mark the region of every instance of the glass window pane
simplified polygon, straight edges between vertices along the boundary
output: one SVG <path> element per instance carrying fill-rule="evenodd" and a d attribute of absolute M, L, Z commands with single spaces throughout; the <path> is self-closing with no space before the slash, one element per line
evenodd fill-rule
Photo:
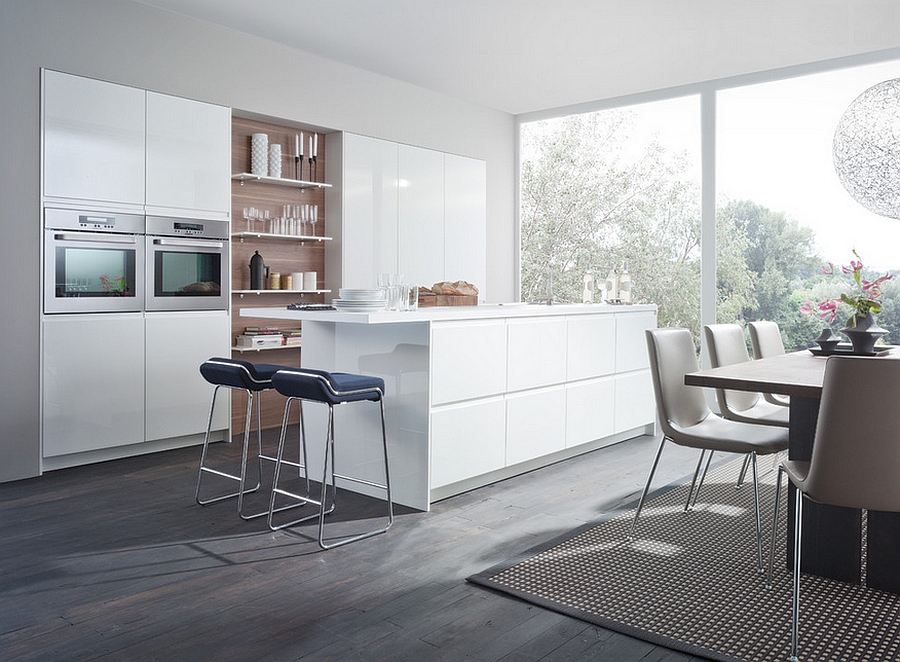
<path fill-rule="evenodd" d="M 586 274 L 590 273 L 596 282 L 594 301 L 610 295 L 603 285 L 621 275 L 626 266 L 632 283 L 632 302 L 659 304 L 659 326 L 684 326 L 699 334 L 700 296 L 700 145 L 699 96 L 691 96 L 523 124 L 521 130 L 521 293 L 523 301 L 583 301 Z"/>
<path fill-rule="evenodd" d="M 800 314 L 801 303 L 808 300 L 822 301 L 845 292 L 852 293 L 852 277 L 821 275 L 822 264 L 849 265 L 856 250 L 864 265 L 863 277 L 871 279 L 900 266 L 896 248 L 900 243 L 900 221 L 875 215 L 853 199 L 842 186 L 835 172 L 832 151 L 835 129 L 846 108 L 865 90 L 878 82 L 900 76 L 900 62 L 892 61 L 718 91 L 716 112 L 717 254 L 718 321 L 728 323 L 768 319 L 779 323 L 787 350 L 807 347 L 828 321 Z M 886 283 L 884 311 L 878 318 L 880 325 L 891 330 L 888 340 L 900 343 L 900 283 Z M 832 326 L 839 330 L 851 312 L 844 306 Z"/>

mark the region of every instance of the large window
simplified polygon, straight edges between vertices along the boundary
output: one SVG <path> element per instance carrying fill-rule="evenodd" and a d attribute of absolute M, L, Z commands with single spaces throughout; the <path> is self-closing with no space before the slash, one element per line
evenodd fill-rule
<path fill-rule="evenodd" d="M 890 331 L 887 341 L 900 344 L 900 221 L 869 212 L 843 189 L 833 168 L 832 147 L 835 129 L 844 111 L 859 95 L 877 82 L 900 77 L 900 61 L 894 60 L 789 77 L 760 74 L 745 77 L 743 86 L 734 80 L 697 84 L 696 93 L 645 103 L 635 103 L 548 119 L 522 118 L 520 137 L 520 268 L 521 298 L 526 301 L 581 301 L 586 273 L 600 283 L 627 264 L 635 301 L 659 304 L 659 325 L 689 327 L 699 342 L 701 324 L 769 319 L 779 323 L 788 349 L 807 347 L 826 322 L 799 312 L 804 301 L 834 298 L 851 286 L 839 268 L 861 257 L 864 278 L 872 279 L 890 270 L 899 277 L 886 283 L 880 324 Z M 703 253 L 716 259 L 701 263 L 701 238 L 715 238 L 715 251 L 705 246 Z M 838 266 L 836 276 L 822 275 L 821 267 L 830 262 Z M 850 312 L 846 308 L 831 325 L 839 330 Z"/>
<path fill-rule="evenodd" d="M 856 250 L 870 279 L 891 269 L 900 274 L 900 222 L 871 213 L 846 193 L 834 171 L 832 152 L 834 132 L 845 109 L 866 89 L 883 80 L 900 77 L 900 65 L 897 61 L 839 70 L 719 91 L 716 98 L 717 266 L 717 315 L 719 322 L 744 322 L 762 319 L 778 321 L 788 348 L 806 347 L 826 323 L 798 312 L 803 301 L 831 298 L 851 287 L 847 277 L 821 275 L 822 264 L 849 265 Z M 900 293 L 896 283 L 889 283 L 885 292 L 885 311 L 878 318 L 881 325 L 891 331 L 889 340 L 900 343 Z M 842 327 L 850 309 L 845 309 L 832 324 L 836 329 Z"/>
<path fill-rule="evenodd" d="M 658 303 L 660 324 L 686 326 L 698 331 L 700 318 L 700 137 L 699 96 L 692 96 L 523 124 L 521 134 L 521 294 L 524 301 L 582 301 L 586 275 L 596 281 L 595 299 L 605 296 L 604 284 L 621 276 L 626 269 L 633 285 L 632 300 Z"/>

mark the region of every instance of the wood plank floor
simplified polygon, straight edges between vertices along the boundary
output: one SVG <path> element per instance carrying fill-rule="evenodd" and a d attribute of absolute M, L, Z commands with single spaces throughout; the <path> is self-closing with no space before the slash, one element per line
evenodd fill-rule
<path fill-rule="evenodd" d="M 38 478 L 0 485 L 0 658 L 4 660 L 252 661 L 335 660 L 472 660 L 490 662 L 577 660 L 684 662 L 697 659 L 514 600 L 467 583 L 464 578 L 595 518 L 636 496 L 646 477 L 657 440 L 644 436 L 437 503 L 428 514 L 401 509 L 389 533 L 324 553 L 306 536 L 291 532 L 270 533 L 261 519 L 246 523 L 236 516 L 234 500 L 200 508 L 192 500 L 199 449 L 191 448 L 52 472 Z M 659 486 L 692 472 L 696 453 L 668 445 L 655 484 Z M 375 512 L 376 501 L 341 492 L 337 528 L 358 526 L 360 518 Z M 217 444 L 218 455 L 233 455 L 239 444 Z"/>

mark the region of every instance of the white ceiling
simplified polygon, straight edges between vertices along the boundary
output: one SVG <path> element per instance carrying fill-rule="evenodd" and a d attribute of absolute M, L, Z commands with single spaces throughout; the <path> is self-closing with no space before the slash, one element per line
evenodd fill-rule
<path fill-rule="evenodd" d="M 215 23 L 511 114 L 519 114 L 741 74 L 900 46 L 900 4 L 894 0 L 137 0 L 147 4 Z"/>

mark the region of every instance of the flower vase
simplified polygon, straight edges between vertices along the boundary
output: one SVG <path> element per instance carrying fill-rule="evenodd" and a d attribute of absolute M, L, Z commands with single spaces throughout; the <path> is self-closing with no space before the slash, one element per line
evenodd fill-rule
<path fill-rule="evenodd" d="M 865 317 L 856 316 L 856 327 L 844 327 L 841 332 L 848 337 L 852 345 L 853 354 L 860 355 L 871 355 L 875 353 L 875 344 L 878 339 L 889 332 L 878 325 L 873 315 L 870 311 Z"/>

